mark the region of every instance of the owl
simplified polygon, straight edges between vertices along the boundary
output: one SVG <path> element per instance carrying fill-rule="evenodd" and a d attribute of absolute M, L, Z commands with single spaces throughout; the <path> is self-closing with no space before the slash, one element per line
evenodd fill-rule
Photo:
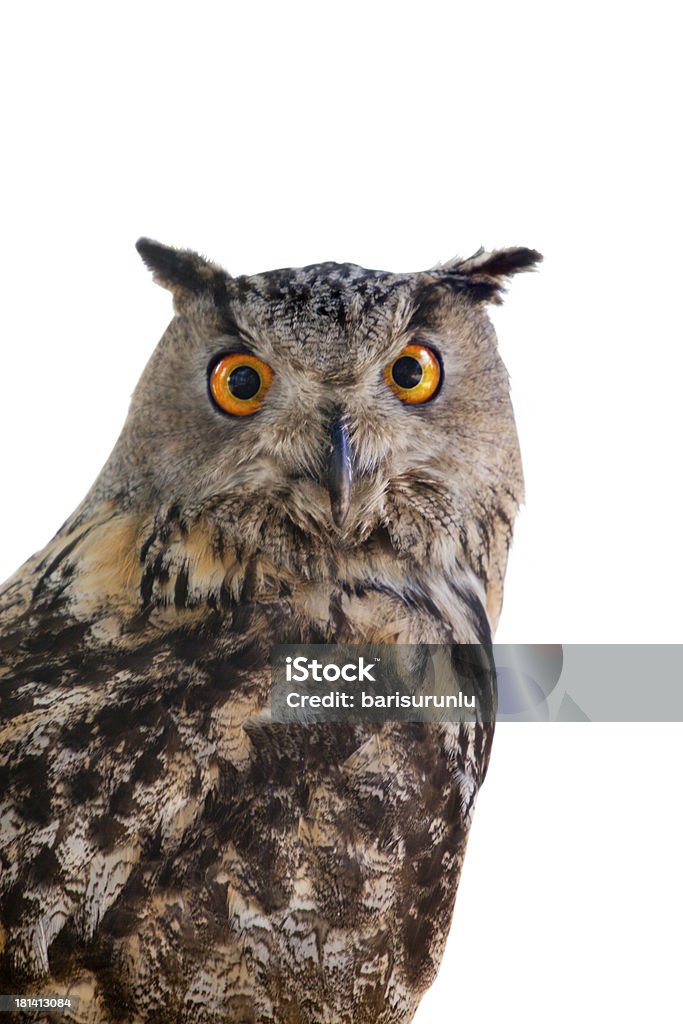
<path fill-rule="evenodd" d="M 391 273 L 331 262 L 237 278 L 197 254 L 141 239 L 136 247 L 157 282 L 172 292 L 175 315 L 142 374 L 118 441 L 91 490 L 47 546 L 22 566 L 0 591 L 0 992 L 71 1000 L 58 1019 L 94 1024 L 407 1024 L 437 971 L 448 932 L 476 795 L 486 773 L 493 731 L 492 721 L 281 723 L 270 714 L 270 653 L 275 644 L 489 644 L 500 613 L 506 560 L 524 482 L 507 378 L 486 308 L 500 300 L 508 278 L 537 264 L 541 255 L 523 247 L 484 252 L 419 273 Z M 24 1019 L 54 1019 L 33 1009 Z"/>

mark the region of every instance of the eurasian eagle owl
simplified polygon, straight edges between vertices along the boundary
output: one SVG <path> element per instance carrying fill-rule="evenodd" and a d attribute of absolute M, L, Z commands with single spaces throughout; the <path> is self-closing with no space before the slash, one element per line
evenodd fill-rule
<path fill-rule="evenodd" d="M 537 264 L 540 254 L 522 247 L 478 254 L 425 272 L 394 274 L 333 262 L 236 278 L 200 256 L 141 239 L 137 248 L 157 281 L 173 293 L 176 314 L 141 376 L 120 438 L 89 493 L 47 547 L 22 566 L 0 593 L 2 636 L 0 759 L 0 989 L 6 993 L 71 994 L 80 1002 L 62 1018 L 91 1022 L 276 1022 L 280 1024 L 396 1024 L 409 1021 L 437 970 L 450 922 L 476 792 L 486 771 L 493 731 L 491 722 L 278 724 L 268 715 L 271 645 L 293 643 L 488 644 L 498 619 L 508 549 L 523 482 L 508 383 L 485 304 L 499 301 L 507 277 Z"/>

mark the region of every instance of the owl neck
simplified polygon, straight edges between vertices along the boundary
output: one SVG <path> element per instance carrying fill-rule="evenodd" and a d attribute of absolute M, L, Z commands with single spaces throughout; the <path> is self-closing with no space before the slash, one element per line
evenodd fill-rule
<path fill-rule="evenodd" d="M 395 642 L 488 642 L 492 630 L 486 607 L 486 586 L 461 547 L 445 535 L 430 546 L 416 542 L 403 551 L 384 527 L 357 544 L 334 544 L 327 538 L 307 535 L 280 520 L 267 529 L 234 531 L 208 514 L 187 516 L 174 504 L 148 517 L 104 505 L 90 515 L 68 522 L 43 555 L 35 589 L 48 601 L 53 594 L 68 602 L 74 617 L 107 623 L 108 635 L 136 631 L 147 625 L 158 630 L 191 629 L 210 620 L 217 628 L 259 631 L 280 643 Z"/>

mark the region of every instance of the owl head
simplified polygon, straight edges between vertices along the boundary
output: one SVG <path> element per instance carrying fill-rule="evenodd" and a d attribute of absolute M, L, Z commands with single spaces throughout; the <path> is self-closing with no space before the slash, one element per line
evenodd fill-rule
<path fill-rule="evenodd" d="M 161 502 L 181 509 L 189 516 L 211 515 L 237 543 L 263 545 L 286 531 L 305 546 L 350 551 L 371 543 L 383 545 L 399 558 L 454 558 L 454 547 L 490 560 L 496 524 L 510 523 L 522 494 L 522 471 L 506 373 L 485 307 L 500 301 L 508 277 L 533 267 L 542 257 L 532 249 L 516 248 L 484 252 L 418 273 L 391 273 L 331 262 L 237 278 L 195 253 L 140 239 L 136 247 L 157 282 L 172 292 L 176 315 L 154 352 L 135 391 L 124 431 L 95 488 L 99 497 L 119 496 L 123 486 L 127 504 L 152 513 Z"/>

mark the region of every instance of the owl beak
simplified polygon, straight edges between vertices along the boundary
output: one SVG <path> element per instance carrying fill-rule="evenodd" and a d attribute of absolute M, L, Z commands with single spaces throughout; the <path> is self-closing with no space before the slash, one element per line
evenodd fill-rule
<path fill-rule="evenodd" d="M 350 440 L 347 428 L 342 416 L 338 414 L 333 420 L 330 426 L 330 444 L 328 466 L 328 488 L 330 496 L 332 517 L 336 526 L 340 529 L 346 519 L 349 510 L 351 495 L 353 474 L 352 469 Z"/>

